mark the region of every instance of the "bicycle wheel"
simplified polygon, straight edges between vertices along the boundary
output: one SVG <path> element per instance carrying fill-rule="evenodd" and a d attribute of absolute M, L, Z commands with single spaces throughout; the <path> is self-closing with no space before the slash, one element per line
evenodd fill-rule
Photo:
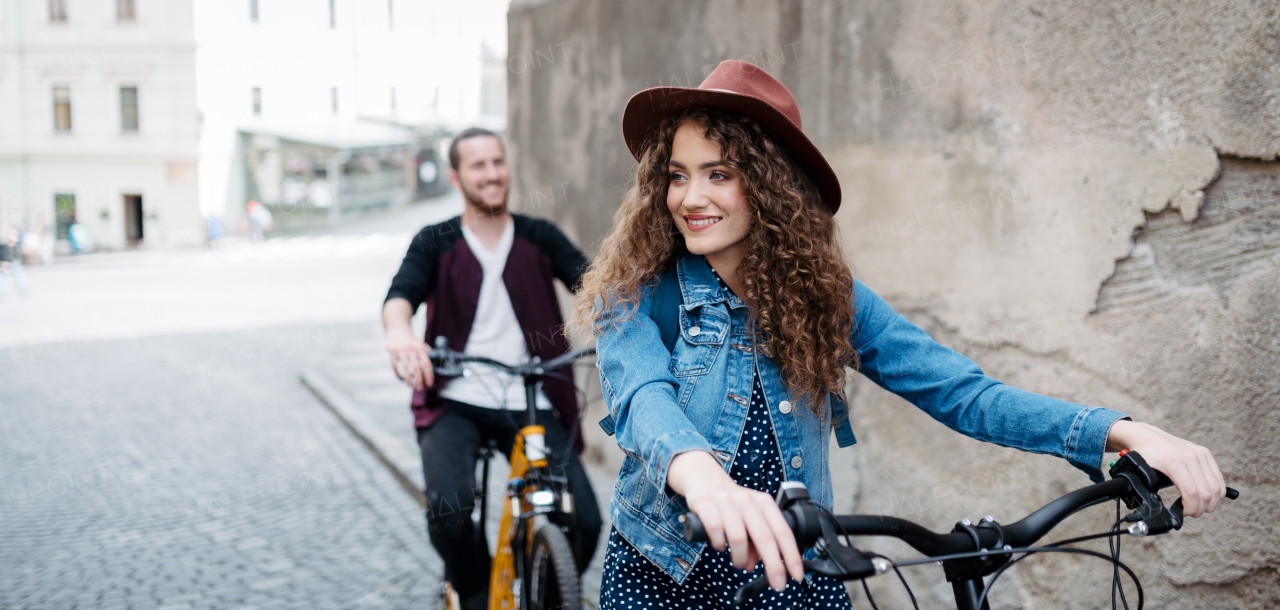
<path fill-rule="evenodd" d="M 582 610 L 582 601 L 578 576 L 573 552 L 564 534 L 557 525 L 544 519 L 538 519 L 531 551 L 527 560 L 526 589 L 528 596 L 527 610 Z"/>

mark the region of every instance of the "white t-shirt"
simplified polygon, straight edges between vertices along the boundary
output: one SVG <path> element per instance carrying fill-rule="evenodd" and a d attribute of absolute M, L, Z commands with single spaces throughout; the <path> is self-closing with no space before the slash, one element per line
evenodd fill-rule
<path fill-rule="evenodd" d="M 466 243 L 482 267 L 483 276 L 476 313 L 464 352 L 469 355 L 487 357 L 509 365 L 515 365 L 528 362 L 529 355 L 524 337 L 502 277 L 514 238 L 514 223 L 509 219 L 496 249 L 488 250 L 476 235 L 464 225 L 462 231 Z M 467 365 L 474 373 L 469 377 L 454 378 L 439 394 L 444 398 L 480 407 L 523 411 L 527 408 L 523 383 L 520 378 L 502 373 L 482 364 Z M 551 409 L 551 404 L 539 385 L 536 401 L 538 409 Z"/>

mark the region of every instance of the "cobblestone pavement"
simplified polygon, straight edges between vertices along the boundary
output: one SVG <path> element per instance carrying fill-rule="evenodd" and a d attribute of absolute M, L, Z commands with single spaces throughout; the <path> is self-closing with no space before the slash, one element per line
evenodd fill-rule
<path fill-rule="evenodd" d="M 0 566 L 0 608 L 438 608 L 439 560 L 429 549 L 419 507 L 378 462 L 298 382 L 298 374 L 341 343 L 367 335 L 369 325 L 344 323 L 206 334 L 61 343 L 0 348 Z"/>

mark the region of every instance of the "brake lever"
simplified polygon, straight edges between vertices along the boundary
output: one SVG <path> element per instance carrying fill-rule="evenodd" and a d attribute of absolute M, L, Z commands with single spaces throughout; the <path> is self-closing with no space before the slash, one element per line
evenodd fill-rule
<path fill-rule="evenodd" d="M 1178 523 L 1173 529 L 1179 530 L 1184 520 L 1183 515 L 1184 507 L 1182 498 L 1178 497 L 1173 503 L 1170 508 L 1171 512 L 1175 515 Z M 1233 488 L 1227 486 L 1225 499 L 1236 500 L 1239 496 L 1239 491 Z"/>
<path fill-rule="evenodd" d="M 465 375 L 464 368 L 456 361 L 457 353 L 449 349 L 446 336 L 437 336 L 435 340 L 435 349 L 428 350 L 428 358 L 432 361 L 434 373 L 442 377 L 461 377 Z"/>
<path fill-rule="evenodd" d="M 1166 476 L 1148 465 L 1137 452 L 1122 451 L 1119 459 L 1112 463 L 1109 473 L 1113 478 L 1125 478 L 1131 483 L 1132 493 L 1122 498 L 1128 508 L 1134 511 L 1123 519 L 1135 525 L 1129 527 L 1129 533 L 1136 536 L 1155 535 L 1165 533 L 1171 530 L 1180 530 L 1184 522 L 1184 507 L 1181 496 L 1168 508 L 1164 507 L 1162 499 L 1156 491 L 1160 486 L 1168 486 L 1172 484 Z M 1239 491 L 1228 487 L 1226 497 L 1233 500 L 1239 497 Z"/>
<path fill-rule="evenodd" d="M 742 607 L 746 606 L 749 599 L 768 588 L 767 576 L 760 576 L 749 583 L 739 588 L 735 594 L 734 601 L 735 606 Z"/>
<path fill-rule="evenodd" d="M 852 580 L 882 574 L 892 566 L 882 559 L 868 560 L 863 553 L 840 545 L 840 548 L 857 555 L 857 561 L 865 562 L 870 569 L 870 573 L 852 572 L 846 571 L 830 558 L 819 560 L 803 560 L 804 571 L 844 580 Z M 738 589 L 734 597 L 734 605 L 740 607 L 744 607 L 751 598 L 769 588 L 767 576 L 760 576 Z"/>

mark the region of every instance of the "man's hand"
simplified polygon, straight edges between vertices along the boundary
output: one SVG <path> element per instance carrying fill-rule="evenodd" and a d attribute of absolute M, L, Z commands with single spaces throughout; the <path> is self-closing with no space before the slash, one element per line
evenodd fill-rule
<path fill-rule="evenodd" d="M 1174 484 L 1183 499 L 1184 515 L 1188 517 L 1198 517 L 1216 509 L 1225 497 L 1226 489 L 1223 476 L 1210 451 L 1203 447 L 1177 437 L 1148 424 L 1124 420 L 1114 422 L 1107 439 L 1106 447 L 1110 452 L 1125 449 L 1138 452 L 1151 467 L 1166 475 Z"/>
<path fill-rule="evenodd" d="M 391 298 L 384 304 L 383 319 L 387 335 L 386 346 L 390 356 L 391 366 L 397 377 L 416 390 L 421 390 L 434 385 L 433 369 L 428 356 L 428 348 L 424 341 L 415 338 L 411 325 L 413 308 L 407 300 L 400 298 Z"/>
<path fill-rule="evenodd" d="M 434 382 L 433 368 L 428 357 L 428 348 L 425 342 L 419 340 L 410 334 L 400 333 L 388 333 L 386 346 L 389 353 L 393 370 L 398 377 L 416 390 L 420 390 L 433 386 Z"/>

